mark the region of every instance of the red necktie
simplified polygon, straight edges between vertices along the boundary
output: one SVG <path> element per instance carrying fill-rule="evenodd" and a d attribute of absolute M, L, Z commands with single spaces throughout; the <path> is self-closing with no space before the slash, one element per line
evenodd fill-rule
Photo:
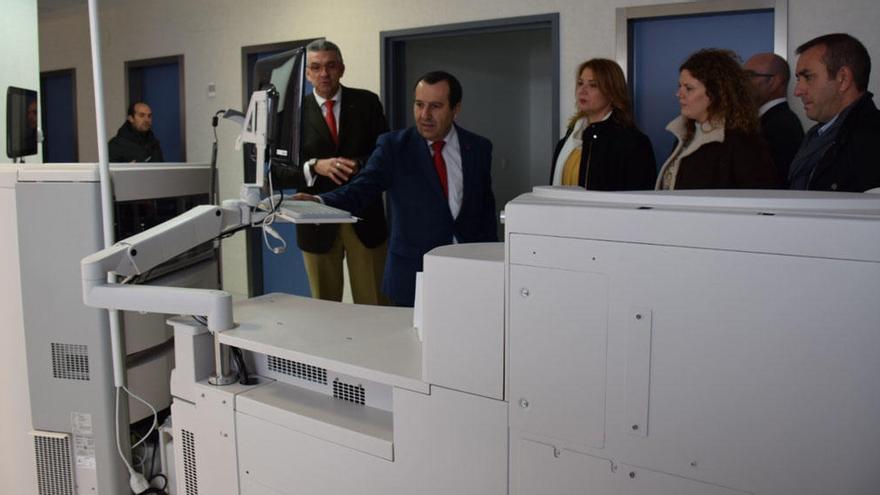
<path fill-rule="evenodd" d="M 433 151 L 433 159 L 435 168 L 437 172 L 444 195 L 444 196 L 448 198 L 448 185 L 446 164 L 442 154 L 442 149 L 445 144 L 445 141 L 436 141 L 431 144 Z"/>
<path fill-rule="evenodd" d="M 324 117 L 332 138 L 335 144 L 338 145 L 338 137 L 337 126 L 335 116 L 333 111 L 334 101 L 335 100 L 329 99 L 325 101 L 326 112 Z"/>

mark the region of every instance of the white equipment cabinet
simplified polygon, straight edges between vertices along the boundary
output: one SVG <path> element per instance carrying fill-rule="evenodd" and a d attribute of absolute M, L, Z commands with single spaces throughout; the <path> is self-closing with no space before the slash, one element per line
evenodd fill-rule
<path fill-rule="evenodd" d="M 212 336 L 191 318 L 174 318 L 177 366 L 171 377 L 178 494 L 496 494 L 685 495 L 874 494 L 880 484 L 880 393 L 880 299 L 880 195 L 739 191 L 656 193 L 596 193 L 570 189 L 538 188 L 506 205 L 505 243 L 443 246 L 425 256 L 422 330 L 414 330 L 412 310 L 350 305 L 272 294 L 236 304 L 237 328 L 218 334 L 221 342 L 247 351 L 260 378 L 258 384 L 217 387 L 206 384 L 213 369 Z"/>
<path fill-rule="evenodd" d="M 2 218 L 4 239 L 0 246 L 4 313 L 2 375 L 9 381 L 0 410 L 1 437 L 0 458 L 16 475 L 2 478 L 9 493 L 60 495 L 120 494 L 128 491 L 128 475 L 116 451 L 114 416 L 114 391 L 106 312 L 83 306 L 79 260 L 102 247 L 98 166 L 86 163 L 7 165 L 0 167 L 0 197 L 5 213 Z M 117 228 L 126 236 L 150 226 L 145 223 L 177 215 L 193 203 L 208 198 L 210 169 L 206 164 L 114 164 L 110 170 L 113 181 Z M 172 266 L 165 266 L 151 273 L 147 283 L 156 285 L 217 288 L 218 278 L 213 246 L 203 246 Z M 128 387 L 160 409 L 170 406 L 169 376 L 173 363 L 171 353 L 156 353 L 128 366 Z M 145 355 L 172 336 L 164 321 L 168 316 L 127 313 L 123 317 L 128 355 Z M 151 415 L 143 404 L 131 402 L 130 413 L 133 422 Z"/>

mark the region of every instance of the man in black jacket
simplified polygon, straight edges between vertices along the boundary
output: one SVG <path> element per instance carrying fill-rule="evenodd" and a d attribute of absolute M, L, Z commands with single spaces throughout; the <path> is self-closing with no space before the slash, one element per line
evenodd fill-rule
<path fill-rule="evenodd" d="M 164 162 L 164 157 L 159 142 L 152 131 L 152 110 L 146 103 L 138 101 L 133 103 L 129 106 L 127 120 L 119 129 L 116 136 L 109 141 L 109 162 Z"/>
<path fill-rule="evenodd" d="M 378 136 L 389 129 L 378 96 L 367 90 L 346 87 L 339 84 L 345 68 L 339 46 L 322 38 L 307 45 L 306 75 L 315 90 L 303 98 L 302 168 L 273 167 L 273 183 L 281 188 L 294 187 L 299 191 L 314 194 L 329 192 L 346 183 L 358 173 L 372 153 Z M 353 301 L 359 304 L 387 304 L 387 299 L 380 293 L 387 249 L 387 225 L 381 196 L 359 211 L 353 211 L 361 220 L 354 224 L 297 225 L 297 243 L 302 252 L 313 298 L 341 301 L 343 293 L 343 259 L 347 261 Z"/>
<path fill-rule="evenodd" d="M 772 53 L 760 53 L 753 56 L 743 65 L 751 80 L 754 98 L 759 108 L 761 134 L 769 146 L 771 154 L 781 180 L 785 180 L 786 188 L 790 165 L 803 140 L 804 134 L 803 128 L 799 119 L 790 108 L 786 100 L 787 89 L 790 78 L 790 72 L 787 62 L 781 57 Z"/>
<path fill-rule="evenodd" d="M 873 95 L 867 91 L 870 72 L 870 58 L 863 44 L 849 34 L 837 33 L 818 37 L 798 47 L 799 57 L 796 70 L 797 82 L 794 94 L 803 101 L 806 115 L 818 123 L 809 130 L 792 164 L 789 176 L 791 189 L 800 189 L 862 192 L 880 186 L 880 114 L 872 99 Z"/>

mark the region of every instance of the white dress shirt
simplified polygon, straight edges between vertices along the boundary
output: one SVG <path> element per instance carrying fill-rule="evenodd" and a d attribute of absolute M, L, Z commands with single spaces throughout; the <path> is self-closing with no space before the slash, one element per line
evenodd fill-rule
<path fill-rule="evenodd" d="M 317 158 L 312 158 L 303 163 L 303 173 L 306 180 L 306 184 L 310 187 L 313 186 L 317 178 L 317 174 L 313 176 L 311 173 L 311 167 L 317 162 Z M 330 99 L 334 101 L 333 110 L 335 120 L 337 128 L 337 136 L 340 125 L 341 88 L 341 86 L 334 96 Z M 318 105 L 322 112 L 322 116 L 326 119 L 327 109 L 326 103 L 327 99 L 322 97 L 315 91 L 313 91 L 314 96 Z"/>
<path fill-rule="evenodd" d="M 463 180 L 462 163 L 460 146 L 455 126 L 453 125 L 449 132 L 443 140 L 445 144 L 442 149 L 442 155 L 446 164 L 447 174 L 448 200 L 449 207 L 453 218 L 457 218 L 461 208 L 463 193 Z M 426 140 L 428 144 L 429 150 L 433 159 L 433 154 L 432 141 Z"/>
<path fill-rule="evenodd" d="M 768 101 L 759 107 L 759 117 L 763 116 L 765 113 L 775 106 L 779 104 L 784 103 L 787 101 L 785 97 L 780 97 L 782 98 L 778 98 Z"/>

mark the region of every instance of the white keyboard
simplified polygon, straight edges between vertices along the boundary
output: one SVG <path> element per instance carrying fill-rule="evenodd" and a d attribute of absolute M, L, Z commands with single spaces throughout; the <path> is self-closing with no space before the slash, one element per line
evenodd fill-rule
<path fill-rule="evenodd" d="M 284 200 L 279 207 L 279 216 L 283 219 L 295 223 L 353 223 L 357 221 L 357 218 L 352 216 L 349 212 L 320 203 L 311 201 L 304 201 Z"/>

